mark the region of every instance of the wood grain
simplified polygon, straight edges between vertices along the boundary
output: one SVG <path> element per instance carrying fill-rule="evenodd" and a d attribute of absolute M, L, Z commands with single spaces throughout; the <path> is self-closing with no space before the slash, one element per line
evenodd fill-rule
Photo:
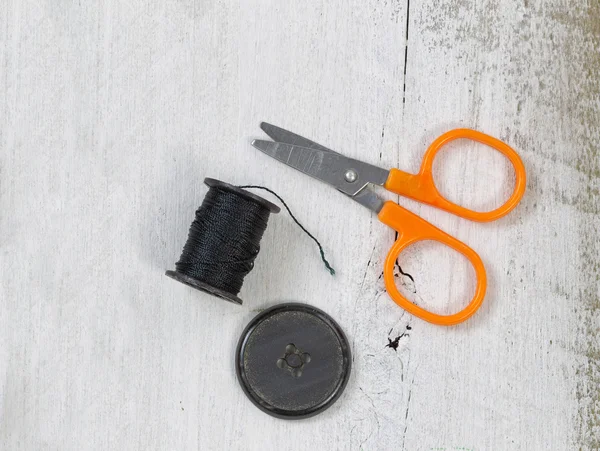
<path fill-rule="evenodd" d="M 600 443 L 599 403 L 600 227 L 600 5 L 597 0 L 567 3 L 557 0 L 466 0 L 283 2 L 274 1 L 110 0 L 99 2 L 5 0 L 0 5 L 0 444 L 1 450 L 157 449 L 275 449 L 528 450 L 599 449 Z M 351 156 L 374 164 L 416 172 L 426 147 L 441 133 L 455 127 L 473 127 L 506 141 L 521 154 L 528 170 L 528 190 L 519 208 L 501 221 L 479 225 L 401 198 L 399 202 L 470 245 L 480 254 L 488 270 L 489 290 L 482 310 L 465 324 L 450 328 L 434 327 L 410 316 L 388 299 L 381 276 L 382 264 L 395 234 L 344 196 L 261 155 L 248 145 L 262 119 L 280 125 Z M 264 415 L 246 399 L 235 378 L 232 354 L 242 329 L 258 311 L 282 301 L 303 301 L 324 309 L 343 325 L 353 348 L 353 372 L 343 397 L 325 413 L 302 422 L 286 422 Z M 323 268 L 316 249 L 285 213 L 272 216 L 255 269 L 245 280 L 241 308 L 204 295 L 163 276 L 178 258 L 195 209 L 204 198 L 206 175 L 233 183 L 263 184 L 277 191 L 311 232 L 318 237 L 337 273 L 334 278 Z M 478 208 L 490 208 L 507 198 L 513 175 L 506 161 L 481 146 L 458 143 L 440 155 L 435 172 L 441 190 L 453 199 Z M 457 311 L 473 289 L 469 265 L 447 250 L 425 242 L 402 256 L 399 283 L 407 295 L 438 312 Z M 397 350 L 385 347 L 399 336 Z"/>

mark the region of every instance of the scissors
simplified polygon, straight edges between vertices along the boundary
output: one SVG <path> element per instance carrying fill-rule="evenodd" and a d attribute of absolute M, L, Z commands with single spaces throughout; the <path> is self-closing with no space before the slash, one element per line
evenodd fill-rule
<path fill-rule="evenodd" d="M 264 153 L 306 174 L 331 185 L 354 200 L 377 214 L 380 221 L 398 232 L 398 236 L 388 254 L 384 264 L 384 278 L 386 288 L 391 298 L 401 307 L 410 313 L 428 322 L 439 325 L 453 325 L 463 322 L 474 314 L 482 304 L 486 289 L 486 271 L 478 254 L 465 244 L 394 202 L 381 200 L 368 185 L 372 184 L 384 186 L 386 190 L 436 207 L 473 221 L 486 222 L 499 219 L 515 208 L 523 196 L 526 185 L 526 173 L 521 158 L 510 146 L 495 138 L 472 129 L 455 129 L 443 134 L 433 142 L 425 153 L 419 172 L 413 175 L 395 168 L 385 169 L 344 156 L 310 140 L 276 126 L 263 122 L 259 126 L 273 141 L 253 140 L 252 145 Z M 395 283 L 394 270 L 399 254 L 410 245 L 423 240 L 437 241 L 463 254 L 473 265 L 477 279 L 474 297 L 464 309 L 454 314 L 442 315 L 431 312 L 411 302 L 400 293 Z M 460 138 L 473 140 L 491 147 L 505 156 L 512 163 L 516 175 L 513 193 L 503 205 L 491 211 L 479 212 L 465 208 L 446 199 L 439 193 L 434 183 L 432 168 L 435 156 L 445 144 Z"/>

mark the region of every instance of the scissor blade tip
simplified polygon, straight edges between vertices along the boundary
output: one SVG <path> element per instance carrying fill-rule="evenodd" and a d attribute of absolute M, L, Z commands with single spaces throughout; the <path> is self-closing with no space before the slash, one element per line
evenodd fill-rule
<path fill-rule="evenodd" d="M 253 139 L 251 145 L 262 152 L 266 152 L 273 143 L 271 141 L 267 141 L 259 139 Z"/>

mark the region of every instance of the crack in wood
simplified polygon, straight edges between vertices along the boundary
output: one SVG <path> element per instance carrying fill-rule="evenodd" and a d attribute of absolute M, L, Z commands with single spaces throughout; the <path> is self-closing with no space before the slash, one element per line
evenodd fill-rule
<path fill-rule="evenodd" d="M 408 52 L 409 30 L 410 4 L 410 0 L 407 0 L 406 17 L 406 22 L 405 45 L 404 65 L 403 82 L 403 115 L 404 113 L 404 109 L 406 101 L 406 76 L 407 72 Z"/>
<path fill-rule="evenodd" d="M 375 404 L 372 398 L 359 386 L 359 389 L 364 396 L 368 399 L 371 405 L 372 409 L 374 413 L 375 420 L 377 424 L 377 431 L 378 433 L 381 428 L 381 426 L 379 418 Z M 362 449 L 362 446 L 370 439 L 373 434 L 373 430 L 371 430 L 368 436 L 361 442 L 360 449 Z"/>
<path fill-rule="evenodd" d="M 405 449 L 405 443 L 406 435 L 408 427 L 408 418 L 410 407 L 411 402 L 413 385 L 414 385 L 415 375 L 417 371 L 417 369 L 415 369 L 415 374 L 414 372 L 413 377 L 409 386 L 409 389 L 406 409 L 405 412 L 404 424 L 404 428 L 402 436 L 402 450 L 404 451 Z"/>
<path fill-rule="evenodd" d="M 413 329 L 412 328 L 411 326 L 407 324 L 406 326 L 406 330 L 404 331 L 393 340 L 388 336 L 387 341 L 388 339 L 388 344 L 385 345 L 386 348 L 389 348 L 393 349 L 396 353 L 399 346 L 400 341 L 404 336 L 409 337 L 410 335 L 408 332 Z M 389 335 L 390 335 L 393 329 L 393 327 L 388 334 Z"/>

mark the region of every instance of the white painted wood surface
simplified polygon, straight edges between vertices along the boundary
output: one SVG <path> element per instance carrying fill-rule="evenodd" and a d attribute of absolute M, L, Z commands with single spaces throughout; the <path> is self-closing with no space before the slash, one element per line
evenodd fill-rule
<path fill-rule="evenodd" d="M 170 449 L 542 450 L 599 449 L 599 356 L 600 189 L 600 6 L 597 0 L 578 2 L 527 0 L 321 1 L 317 2 L 153 0 L 104 1 L 5 0 L 0 3 L 0 444 L 1 450 Z M 410 317 L 387 298 L 381 278 L 382 262 L 395 235 L 366 211 L 331 189 L 264 157 L 248 145 L 265 119 L 374 164 L 416 171 L 427 145 L 442 132 L 458 126 L 476 128 L 505 140 L 522 155 L 528 170 L 528 190 L 518 210 L 498 222 L 478 225 L 403 199 L 399 202 L 468 243 L 480 254 L 488 270 L 489 286 L 485 304 L 473 319 L 455 328 L 439 328 Z M 233 351 L 242 328 L 262 308 L 291 299 L 323 308 L 341 323 L 351 341 L 355 367 L 343 397 L 327 412 L 302 422 L 272 419 L 255 408 L 238 387 L 233 368 Z M 333 278 L 323 269 L 315 248 L 285 213 L 272 217 L 255 270 L 245 279 L 242 308 L 194 291 L 163 276 L 178 258 L 196 207 L 203 200 L 205 175 L 236 183 L 263 183 L 283 196 L 301 221 L 322 241 L 338 274 Z M 500 156 L 463 143 L 440 156 L 440 186 L 455 199 L 480 208 L 494 206 L 507 196 L 512 174 Z M 403 278 L 404 291 L 437 311 L 457 311 L 473 288 L 468 267 L 446 250 L 427 244 L 405 255 L 400 263 L 416 282 Z M 384 345 L 407 329 L 396 353 Z"/>

